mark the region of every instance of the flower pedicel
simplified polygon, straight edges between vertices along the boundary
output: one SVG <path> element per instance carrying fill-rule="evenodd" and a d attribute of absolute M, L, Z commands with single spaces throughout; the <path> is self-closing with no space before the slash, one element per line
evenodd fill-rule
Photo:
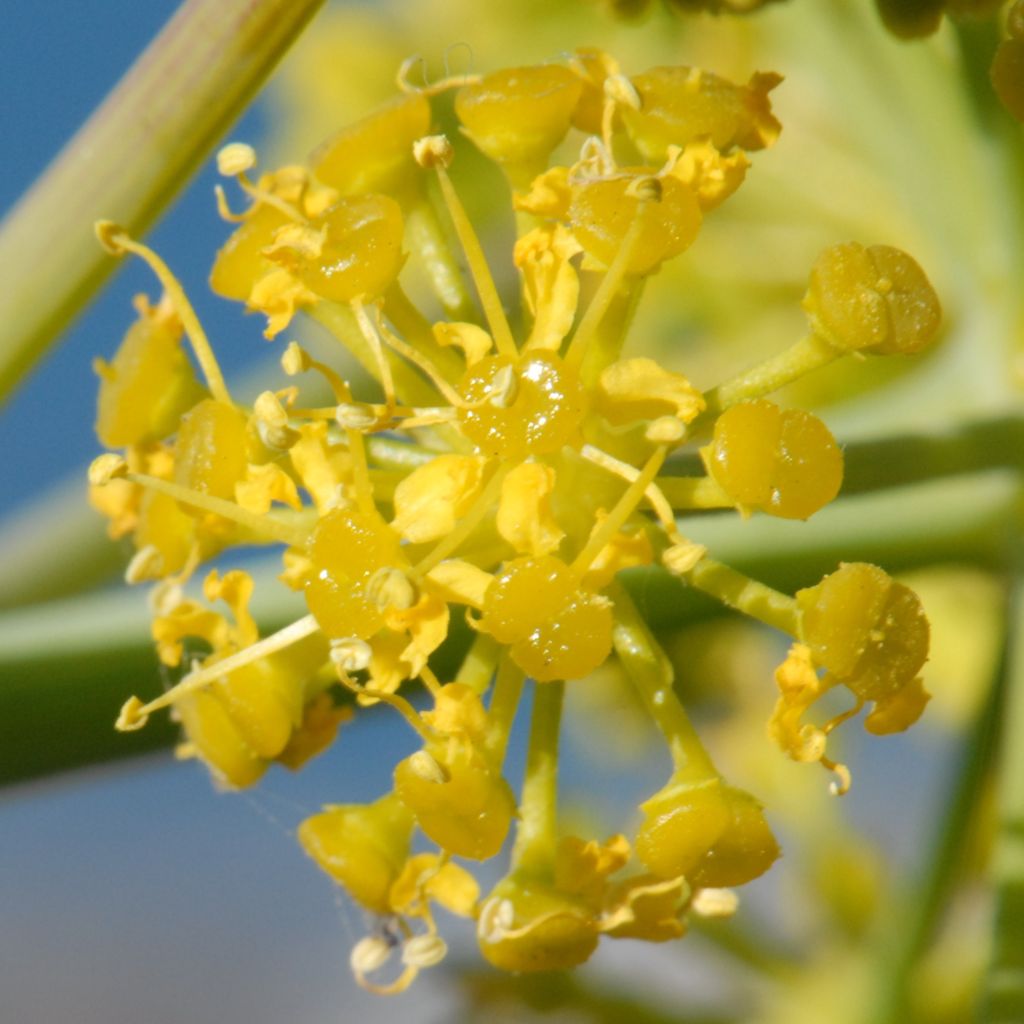
<path fill-rule="evenodd" d="M 136 730 L 158 709 L 169 708 L 185 730 L 181 753 L 200 757 L 224 786 L 251 786 L 274 761 L 295 769 L 329 744 L 354 704 L 389 703 L 421 738 L 374 803 L 331 806 L 302 823 L 298 837 L 309 855 L 380 923 L 351 955 L 358 981 L 374 991 L 397 992 L 445 955 L 433 904 L 474 920 L 484 957 L 509 971 L 566 968 L 587 960 L 603 935 L 663 941 L 683 934 L 688 913 L 731 913 L 736 900 L 724 890 L 761 876 L 780 852 L 757 798 L 717 771 L 673 690 L 670 666 L 616 575 L 624 568 L 661 562 L 670 574 L 792 637 L 769 733 L 789 756 L 833 769 L 835 792 L 849 787 L 849 772 L 825 753 L 831 729 L 870 702 L 866 728 L 879 734 L 909 727 L 928 700 L 917 675 L 927 655 L 928 626 L 915 595 L 872 565 L 848 564 L 792 598 L 728 568 L 682 534 L 677 514 L 717 507 L 805 520 L 838 494 L 843 455 L 826 426 L 809 413 L 779 408 L 765 397 L 788 381 L 851 352 L 884 355 L 919 352 L 938 332 L 939 303 L 913 258 L 889 246 L 836 245 L 817 260 L 805 300 L 811 332 L 790 349 L 704 393 L 646 356 L 622 358 L 621 347 L 646 278 L 697 240 L 702 220 L 742 184 L 752 153 L 774 143 L 780 131 L 768 98 L 780 77 L 757 73 L 743 86 L 696 69 L 662 67 L 628 78 L 608 54 L 583 50 L 565 61 L 411 87 L 403 70 L 400 97 L 326 142 L 309 163 L 251 177 L 257 155 L 240 143 L 222 149 L 218 164 L 248 201 L 238 213 L 218 189 L 220 211 L 236 228 L 213 263 L 213 290 L 266 315 L 268 339 L 280 335 L 300 309 L 321 322 L 379 383 L 376 401 L 357 396 L 337 369 L 290 342 L 281 361 L 288 376 L 318 375 L 333 397 L 327 406 L 301 406 L 297 388 L 263 392 L 250 408 L 234 400 L 194 310 L 160 257 L 109 222 L 97 226 L 106 247 L 145 259 L 165 289 L 157 306 L 138 299 L 138 319 L 110 364 L 100 362 L 99 438 L 112 449 L 91 467 L 92 500 L 136 546 L 127 579 L 155 581 L 153 634 L 162 663 L 176 668 L 196 640 L 210 649 L 159 699 L 126 702 L 117 727 Z M 559 835 L 556 811 L 558 738 L 564 685 L 578 686 L 614 652 L 666 740 L 674 768 L 666 785 L 643 803 L 637 835 L 598 840 Z M 431 98 L 449 90 L 464 134 L 508 176 L 519 229 L 513 255 L 521 286 L 522 315 L 510 319 L 449 173 L 457 148 L 435 129 Z M 233 545 L 281 546 L 284 583 L 304 595 L 308 614 L 262 638 L 248 608 L 254 582 L 242 569 L 207 574 L 201 603 L 181 590 L 202 563 Z M 527 677 L 535 680 L 525 777 L 518 795 L 503 775 L 508 740 Z M 454 616 L 464 616 L 476 634 L 459 671 L 443 682 L 428 667 Z M 497 856 L 514 831 L 509 873 L 487 895 L 459 861 Z M 414 306 L 399 280 L 406 259 L 420 261 L 442 315 L 435 319 Z M 851 691 L 853 708 L 823 724 L 803 720 L 821 694 L 840 685 Z M 706 476 L 663 476 L 666 458 L 685 444 L 700 444 Z M 413 679 L 423 683 L 431 709 L 419 711 L 401 691 Z"/>

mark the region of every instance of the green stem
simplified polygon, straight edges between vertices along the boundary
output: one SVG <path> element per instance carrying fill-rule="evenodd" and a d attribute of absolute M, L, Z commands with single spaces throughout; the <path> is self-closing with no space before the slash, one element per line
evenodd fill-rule
<path fill-rule="evenodd" d="M 136 237 L 143 234 L 188 180 L 247 104 L 323 0 L 188 0 L 0 226 L 0 321 L 5 325 L 0 354 L 0 399 L 8 395 L 115 267 L 117 262 L 97 244 L 92 227 L 98 219 L 113 219 Z"/>
<path fill-rule="evenodd" d="M 553 866 L 557 841 L 557 776 L 559 731 L 564 692 L 564 682 L 535 683 L 530 737 L 524 781 L 520 804 L 520 819 L 511 860 L 511 869 L 541 875 L 549 874 Z"/>
<path fill-rule="evenodd" d="M 469 687 L 478 694 L 484 694 L 494 677 L 499 655 L 499 645 L 492 637 L 484 633 L 478 633 L 462 661 L 454 681 Z"/>
<path fill-rule="evenodd" d="M 710 558 L 704 558 L 682 577 L 694 587 L 716 598 L 728 606 L 794 637 L 799 634 L 799 614 L 795 599 L 745 575 L 729 566 Z"/>
<path fill-rule="evenodd" d="M 510 733 L 519 705 L 524 683 L 524 672 L 505 654 L 500 661 L 488 711 L 489 729 L 486 739 L 486 747 L 498 764 L 503 763 Z"/>
<path fill-rule="evenodd" d="M 702 774 L 715 775 L 715 768 L 673 687 L 674 673 L 667 657 L 645 623 L 632 599 L 619 582 L 615 580 L 607 592 L 615 607 L 614 647 L 624 670 L 634 685 L 649 713 L 668 743 L 675 770 L 694 767 Z"/>

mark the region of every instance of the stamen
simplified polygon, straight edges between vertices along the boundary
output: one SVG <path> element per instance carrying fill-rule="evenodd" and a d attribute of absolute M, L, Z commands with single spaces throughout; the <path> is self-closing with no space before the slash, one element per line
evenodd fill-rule
<path fill-rule="evenodd" d="M 308 220 L 299 208 L 276 195 L 261 188 L 249 180 L 244 173 L 236 176 L 236 180 L 242 190 L 253 199 L 255 203 L 274 207 L 284 214 L 291 220 L 300 224 L 307 224 Z"/>
<path fill-rule="evenodd" d="M 583 549 L 573 562 L 570 568 L 579 576 L 583 575 L 597 556 L 619 530 L 644 496 L 665 459 L 666 451 L 665 447 L 659 447 L 650 457 L 641 470 L 609 513 L 599 529 L 594 532 Z M 586 450 L 591 446 L 584 446 L 584 456 L 590 458 Z"/>
<path fill-rule="evenodd" d="M 454 552 L 472 532 L 494 506 L 499 494 L 501 485 L 511 466 L 502 466 L 496 472 L 470 508 L 450 533 L 416 565 L 414 571 L 418 576 L 423 576 Z"/>
<path fill-rule="evenodd" d="M 245 221 L 248 216 L 248 211 L 244 213 L 234 213 L 231 209 L 227 199 L 225 191 L 221 185 L 217 183 L 214 187 L 215 198 L 218 215 L 224 221 L 230 223 L 240 223 Z"/>
<path fill-rule="evenodd" d="M 822 756 L 819 761 L 826 769 L 834 773 L 836 777 L 829 785 L 829 790 L 832 795 L 837 797 L 845 795 L 849 790 L 852 784 L 852 775 L 847 765 L 833 761 L 826 756 Z"/>
<path fill-rule="evenodd" d="M 466 401 L 445 379 L 432 361 L 392 333 L 383 322 L 378 322 L 379 334 L 389 346 L 420 369 L 427 376 L 446 400 L 453 406 L 457 408 L 467 407 Z"/>
<path fill-rule="evenodd" d="M 141 727 L 152 712 L 171 705 L 181 697 L 228 675 L 235 670 L 284 649 L 318 631 L 319 625 L 314 616 L 308 615 L 286 627 L 238 652 L 212 664 L 190 672 L 176 685 L 147 704 L 142 704 L 137 697 L 130 697 L 123 707 L 115 727 L 119 731 L 132 731 Z"/>
<path fill-rule="evenodd" d="M 434 673 L 425 665 L 419 675 L 432 697 L 437 698 L 442 690 L 442 686 Z"/>
<path fill-rule="evenodd" d="M 165 262 L 149 247 L 132 239 L 124 229 L 110 221 L 98 221 L 94 229 L 102 245 L 113 254 L 118 255 L 128 252 L 140 257 L 150 268 L 163 286 L 188 337 L 214 399 L 231 405 L 231 398 L 212 348 L 197 316 L 182 287 Z"/>
<path fill-rule="evenodd" d="M 426 743 L 436 739 L 434 732 L 429 728 L 415 709 L 407 700 L 399 695 L 359 684 L 354 680 L 342 669 L 336 665 L 338 679 L 344 687 L 358 696 L 370 698 L 388 704 L 396 709 L 413 729 L 418 733 Z"/>
<path fill-rule="evenodd" d="M 598 287 L 570 343 L 565 355 L 566 362 L 571 366 L 577 366 L 582 362 L 587 346 L 596 333 L 604 316 L 616 295 L 631 263 L 641 236 L 645 214 L 650 200 L 643 198 L 638 205 L 634 219 L 626 233 L 616 254 Z"/>
<path fill-rule="evenodd" d="M 476 84 L 482 80 L 482 76 L 475 73 L 467 73 L 455 75 L 448 75 L 434 83 L 428 83 L 426 79 L 426 63 L 421 55 L 412 55 L 402 62 L 396 76 L 396 84 L 400 91 L 407 94 L 419 94 L 429 97 L 436 95 L 448 90 L 471 84 Z M 415 85 L 410 80 L 410 73 L 418 64 L 422 70 L 423 85 Z"/>
<path fill-rule="evenodd" d="M 145 474 L 127 473 L 124 478 L 145 487 L 166 494 L 178 501 L 233 521 L 253 532 L 256 536 L 298 547 L 304 546 L 308 540 L 308 531 L 294 527 L 290 524 L 271 515 L 260 515 L 248 511 L 229 500 L 201 493 L 166 480 Z"/>
<path fill-rule="evenodd" d="M 350 303 L 361 331 L 370 347 L 379 369 L 381 383 L 385 396 L 385 403 L 389 410 L 394 408 L 397 403 L 391 368 L 383 349 L 380 335 L 367 314 L 361 299 L 357 297 Z"/>
<path fill-rule="evenodd" d="M 672 507 L 655 480 L 643 491 L 659 521 L 674 544 L 685 543 L 685 539 L 680 535 L 674 516 Z M 591 445 L 585 445 L 581 451 L 582 456 L 589 461 L 629 482 L 635 481 L 641 473 L 635 467 L 616 458 Z"/>
<path fill-rule="evenodd" d="M 437 175 L 444 201 L 461 244 L 492 335 L 499 353 L 511 359 L 517 358 L 518 352 L 495 284 L 478 238 L 445 168 L 444 156 L 438 151 L 440 142 L 431 147 L 419 146 L 413 150 L 422 166 L 432 165 Z M 429 139 L 439 139 L 435 136 Z"/>

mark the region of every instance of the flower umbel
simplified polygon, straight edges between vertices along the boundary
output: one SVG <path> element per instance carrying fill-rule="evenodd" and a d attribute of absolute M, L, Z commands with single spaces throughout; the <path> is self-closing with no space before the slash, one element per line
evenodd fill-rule
<path fill-rule="evenodd" d="M 760 877 L 780 852 L 759 801 L 717 771 L 672 687 L 672 670 L 617 576 L 625 568 L 655 564 L 733 608 L 786 632 L 796 643 L 778 678 L 781 694 L 770 732 L 788 756 L 850 775 L 824 755 L 836 719 L 819 728 L 800 718 L 827 688 L 848 687 L 871 732 L 894 732 L 913 723 L 927 700 L 916 674 L 927 656 L 928 626 L 915 595 L 873 566 L 849 564 L 792 598 L 740 574 L 685 537 L 679 515 L 712 508 L 806 520 L 839 493 L 843 453 L 822 421 L 764 398 L 784 384 L 843 355 L 917 353 L 937 334 L 940 306 L 913 258 L 891 247 L 844 243 L 826 251 L 812 271 L 806 300 L 811 332 L 787 351 L 704 392 L 647 356 L 622 357 L 631 312 L 652 273 L 697 242 L 702 222 L 741 185 L 753 154 L 779 137 L 768 94 L 782 79 L 758 72 L 743 86 L 693 68 L 657 68 L 629 78 L 607 54 L 583 50 L 564 61 L 453 78 L 417 90 L 402 71 L 400 97 L 326 142 L 306 165 L 250 177 L 257 155 L 238 143 L 223 149 L 218 166 L 245 196 L 239 213 L 219 190 L 220 213 L 236 227 L 212 266 L 212 289 L 266 315 L 268 339 L 281 334 L 299 311 L 317 319 L 376 381 L 377 394 L 355 394 L 341 363 L 289 343 L 281 365 L 296 382 L 313 379 L 331 399 L 305 401 L 298 386 L 261 393 L 250 408 L 232 397 L 199 321 L 171 272 L 155 253 L 108 222 L 98 226 L 104 245 L 146 260 L 166 291 L 156 307 L 140 298 L 138 320 L 110 364 L 100 363 L 99 439 L 124 456 L 101 455 L 91 476 L 93 501 L 136 546 L 129 581 L 155 580 L 153 635 L 163 663 L 188 666 L 177 685 L 149 704 L 129 700 L 117 725 L 137 729 L 155 709 L 170 707 L 186 731 L 180 753 L 201 758 L 225 786 L 250 786 L 276 761 L 294 769 L 328 745 L 355 705 L 390 704 L 418 734 L 423 746 L 395 766 L 393 784 L 372 804 L 327 807 L 298 830 L 306 852 L 381 924 L 352 951 L 356 978 L 373 991 L 398 992 L 445 955 L 430 905 L 474 918 L 483 955 L 506 970 L 570 967 L 589 958 L 602 935 L 662 941 L 683 935 L 687 914 L 731 912 L 736 900 L 720 891 Z M 674 768 L 666 785 L 644 802 L 638 833 L 598 841 L 559 834 L 556 802 L 559 729 L 565 685 L 579 686 L 614 653 L 665 738 Z M 521 309 L 511 317 L 450 171 L 470 142 L 501 168 L 513 191 Z M 247 609 L 254 581 L 243 569 L 207 575 L 201 603 L 182 591 L 199 566 L 229 547 L 258 544 L 283 548 L 283 582 L 304 596 L 307 614 L 264 638 Z M 527 677 L 534 683 L 526 775 L 518 794 L 504 777 L 508 740 Z M 475 634 L 460 668 L 443 683 L 429 667 L 455 616 L 465 617 Z M 476 861 L 498 856 L 515 826 L 509 872 L 484 899 L 458 858 Z M 432 98 L 450 90 L 467 144 L 437 133 Z M 665 472 L 674 451 L 698 444 L 708 474 L 685 478 Z M 405 291 L 405 264 L 418 264 L 434 295 L 416 305 Z M 390 981 L 374 980 L 399 946 L 401 965 Z M 405 692 L 419 679 L 431 706 L 425 711 Z M 416 833 L 436 849 L 414 852 Z"/>

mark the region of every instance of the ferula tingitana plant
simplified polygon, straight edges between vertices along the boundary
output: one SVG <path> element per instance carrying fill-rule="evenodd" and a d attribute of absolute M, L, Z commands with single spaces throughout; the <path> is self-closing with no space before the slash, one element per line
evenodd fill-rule
<path fill-rule="evenodd" d="M 572 967 L 588 959 L 602 936 L 662 941 L 683 935 L 688 915 L 732 912 L 732 889 L 765 873 L 780 852 L 758 798 L 718 772 L 673 690 L 670 668 L 617 576 L 625 568 L 654 565 L 793 638 L 768 731 L 786 755 L 831 769 L 835 793 L 849 787 L 850 771 L 827 756 L 829 732 L 868 703 L 867 729 L 879 734 L 909 727 L 927 702 L 918 673 L 928 653 L 928 625 L 915 594 L 873 565 L 843 564 L 818 584 L 789 597 L 739 573 L 687 538 L 682 514 L 712 508 L 806 520 L 835 497 L 842 481 L 842 450 L 820 419 L 766 399 L 779 386 L 842 356 L 919 353 L 939 330 L 939 301 L 913 257 L 891 247 L 840 241 L 809 268 L 807 337 L 704 393 L 646 355 L 621 355 L 633 308 L 651 274 L 699 241 L 701 222 L 741 186 L 755 152 L 775 143 L 781 130 L 768 98 L 780 76 L 756 72 L 744 86 L 691 67 L 658 67 L 629 77 L 607 53 L 583 50 L 562 61 L 451 78 L 417 89 L 400 73 L 397 98 L 325 142 L 309 161 L 252 177 L 257 155 L 242 143 L 221 150 L 218 167 L 244 197 L 237 212 L 222 190 L 218 206 L 234 230 L 212 264 L 212 289 L 266 315 L 266 337 L 279 336 L 299 311 L 317 318 L 378 382 L 376 396 L 356 394 L 337 366 L 289 342 L 281 366 L 295 380 L 316 376 L 331 401 L 304 404 L 297 386 L 261 393 L 250 408 L 234 399 L 191 304 L 161 258 L 111 222 L 97 226 L 104 246 L 145 259 L 165 289 L 160 301 L 137 300 L 138 318 L 110 363 L 101 363 L 97 434 L 110 449 L 91 466 L 92 500 L 135 545 L 128 581 L 155 581 L 153 635 L 165 666 L 187 665 L 178 683 L 151 703 L 128 699 L 117 728 L 139 729 L 155 711 L 168 707 L 184 728 L 181 753 L 201 758 L 225 787 L 251 786 L 274 762 L 295 769 L 329 745 L 354 704 L 388 703 L 420 737 L 422 748 L 398 762 L 374 803 L 329 806 L 300 825 L 302 847 L 380 925 L 353 950 L 358 981 L 374 991 L 397 992 L 445 955 L 432 905 L 474 919 L 483 956 L 508 971 Z M 674 769 L 665 785 L 641 804 L 636 833 L 601 840 L 560 834 L 556 812 L 558 738 L 564 686 L 577 686 L 615 655 L 666 739 Z M 499 166 L 512 186 L 521 308 L 510 316 L 448 169 L 470 144 Z M 243 569 L 207 573 L 201 601 L 184 595 L 183 585 L 221 551 L 253 543 L 282 549 L 284 584 L 303 595 L 308 614 L 263 637 L 248 609 L 254 581 Z M 528 677 L 533 695 L 525 778 L 517 791 L 503 775 L 510 730 Z M 440 680 L 429 666 L 455 615 L 466 618 L 475 636 L 459 670 Z M 508 872 L 487 895 L 464 864 L 498 856 L 514 830 Z M 415 260 L 433 289 L 433 304 L 418 309 L 402 287 L 402 268 Z M 846 688 L 853 705 L 827 722 L 805 719 L 823 692 Z M 439 135 L 432 99 L 450 91 L 465 140 Z M 664 475 L 673 451 L 699 447 L 706 476 Z M 414 680 L 427 691 L 427 710 L 404 693 Z"/>

